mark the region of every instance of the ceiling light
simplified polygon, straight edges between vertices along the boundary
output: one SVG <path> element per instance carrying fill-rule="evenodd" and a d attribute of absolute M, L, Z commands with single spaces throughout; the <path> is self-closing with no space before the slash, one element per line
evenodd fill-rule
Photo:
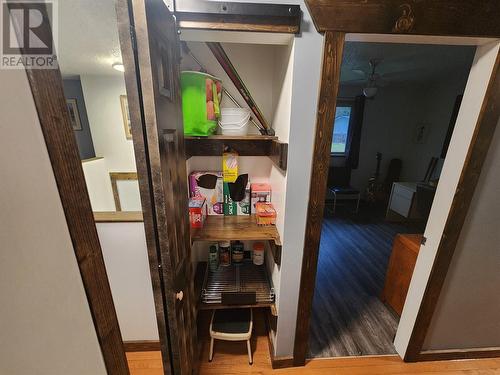
<path fill-rule="evenodd" d="M 123 72 L 125 71 L 124 65 L 121 63 L 114 63 L 112 66 L 112 68 L 118 71 Z"/>
<path fill-rule="evenodd" d="M 363 93 L 366 98 L 372 98 L 377 94 L 378 88 L 376 87 L 367 87 L 363 89 Z"/>

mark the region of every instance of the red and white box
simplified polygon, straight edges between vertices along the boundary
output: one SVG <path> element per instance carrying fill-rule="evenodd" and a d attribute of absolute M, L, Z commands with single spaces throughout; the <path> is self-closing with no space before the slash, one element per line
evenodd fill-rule
<path fill-rule="evenodd" d="M 251 213 L 256 213 L 256 203 L 271 203 L 271 185 L 268 183 L 251 183 L 250 193 L 251 195 Z"/>
<path fill-rule="evenodd" d="M 202 197 L 189 198 L 189 213 L 190 223 L 192 228 L 202 228 L 206 218 L 207 214 L 207 208 L 206 199 Z"/>

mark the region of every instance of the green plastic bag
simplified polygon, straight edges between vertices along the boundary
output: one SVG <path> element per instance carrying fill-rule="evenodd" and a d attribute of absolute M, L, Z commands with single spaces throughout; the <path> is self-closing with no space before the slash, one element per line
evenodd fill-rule
<path fill-rule="evenodd" d="M 222 85 L 220 80 L 206 73 L 191 71 L 182 71 L 181 76 L 182 105 L 184 128 L 184 134 L 188 136 L 208 136 L 215 133 L 220 115 L 220 105 L 222 89 Z"/>

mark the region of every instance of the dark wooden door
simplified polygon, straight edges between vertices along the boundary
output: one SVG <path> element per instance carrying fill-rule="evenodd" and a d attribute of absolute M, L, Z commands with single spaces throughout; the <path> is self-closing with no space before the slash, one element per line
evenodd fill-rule
<path fill-rule="evenodd" d="M 188 199 L 180 88 L 180 49 L 175 20 L 162 0 L 133 0 L 129 2 L 118 0 L 117 7 L 121 45 L 125 69 L 125 75 L 141 196 L 155 302 L 165 373 L 182 374 L 192 373 L 196 358 L 196 334 L 195 307 L 188 211 Z"/>

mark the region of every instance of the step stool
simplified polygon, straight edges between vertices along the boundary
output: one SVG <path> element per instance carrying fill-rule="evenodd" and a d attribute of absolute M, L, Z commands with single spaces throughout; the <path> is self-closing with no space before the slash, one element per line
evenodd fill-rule
<path fill-rule="evenodd" d="M 214 310 L 211 321 L 209 330 L 211 339 L 210 343 L 209 358 L 209 362 L 212 362 L 214 351 L 214 340 L 237 341 L 246 341 L 247 345 L 249 364 L 253 363 L 251 347 L 250 341 L 253 327 L 253 316 L 252 309 L 247 308 L 243 309 L 228 309 Z"/>

